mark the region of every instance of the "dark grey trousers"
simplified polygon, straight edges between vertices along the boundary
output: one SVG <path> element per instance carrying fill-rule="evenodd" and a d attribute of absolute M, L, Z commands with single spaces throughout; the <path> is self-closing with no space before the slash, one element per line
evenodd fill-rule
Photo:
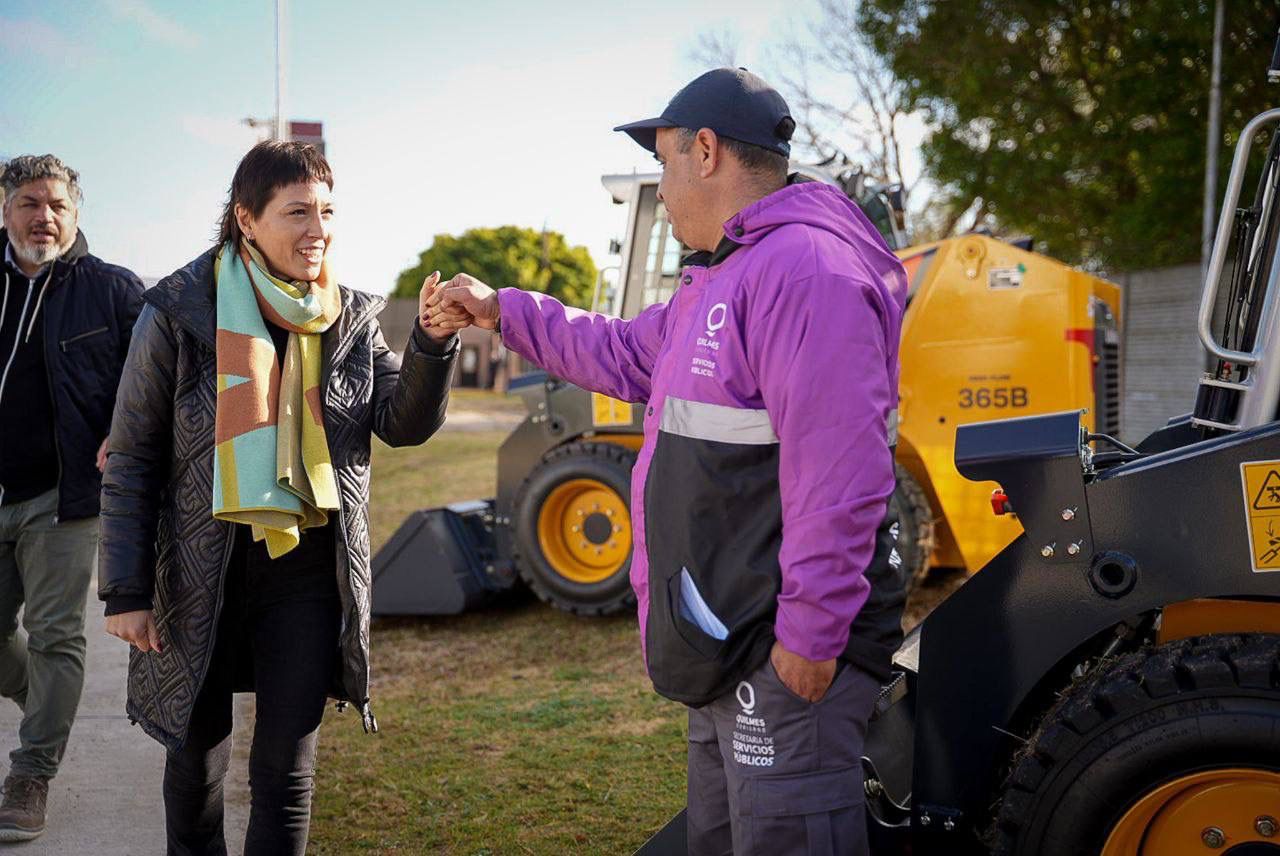
<path fill-rule="evenodd" d="M 23 711 L 18 747 L 11 752 L 11 773 L 53 778 L 63 755 L 82 693 L 86 647 L 84 624 L 87 593 L 93 572 L 98 530 L 98 517 L 62 522 L 56 521 L 57 492 L 53 490 L 29 500 L 0 507 L 0 695 L 13 700 Z M 25 606 L 22 619 L 26 637 L 18 629 L 18 613 Z"/>
<path fill-rule="evenodd" d="M 868 852 L 861 759 L 868 718 L 880 689 L 880 681 L 852 664 L 842 662 L 831 687 L 821 701 L 813 704 L 793 694 L 780 680 L 768 660 L 732 692 L 689 714 L 688 794 L 688 853 L 692 856 L 863 856 Z"/>

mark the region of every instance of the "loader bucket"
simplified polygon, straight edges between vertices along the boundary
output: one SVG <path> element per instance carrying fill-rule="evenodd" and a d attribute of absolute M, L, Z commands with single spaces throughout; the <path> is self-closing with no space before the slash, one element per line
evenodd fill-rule
<path fill-rule="evenodd" d="M 495 565 L 492 533 L 493 501 L 475 501 L 413 512 L 372 560 L 372 614 L 376 616 L 407 615 L 452 615 L 480 607 L 511 587 L 514 581 L 512 574 Z"/>
<path fill-rule="evenodd" d="M 687 834 L 686 811 L 681 809 L 670 821 L 635 852 L 634 856 L 673 856 L 673 854 L 683 854 L 687 852 Z"/>

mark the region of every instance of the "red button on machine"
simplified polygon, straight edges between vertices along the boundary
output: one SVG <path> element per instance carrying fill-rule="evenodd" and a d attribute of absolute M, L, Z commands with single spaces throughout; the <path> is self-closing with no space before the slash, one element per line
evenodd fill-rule
<path fill-rule="evenodd" d="M 991 496 L 991 503 L 994 515 L 1000 516 L 1011 513 L 1012 509 L 1008 495 L 1001 489 L 996 489 Z"/>

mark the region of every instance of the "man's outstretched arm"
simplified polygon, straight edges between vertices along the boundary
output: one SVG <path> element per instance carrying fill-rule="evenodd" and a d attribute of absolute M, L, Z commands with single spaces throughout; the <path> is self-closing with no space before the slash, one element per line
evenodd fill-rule
<path fill-rule="evenodd" d="M 640 402 L 647 400 L 651 391 L 651 377 L 656 356 L 663 337 L 667 310 L 666 303 L 652 306 L 630 321 L 565 306 L 547 295 L 509 287 L 497 292 L 469 275 L 459 274 L 428 303 L 428 319 L 456 304 L 471 314 L 477 326 L 500 331 L 504 345 L 552 374 L 584 388 L 627 401 Z"/>

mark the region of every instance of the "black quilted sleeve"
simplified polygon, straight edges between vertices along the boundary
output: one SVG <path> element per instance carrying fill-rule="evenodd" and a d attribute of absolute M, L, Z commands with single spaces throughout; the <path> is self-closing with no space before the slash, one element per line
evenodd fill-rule
<path fill-rule="evenodd" d="M 452 339 L 443 353 L 432 353 L 432 344 L 416 325 L 406 346 L 403 363 L 388 347 L 375 320 L 373 343 L 374 385 L 374 433 L 390 446 L 420 445 L 436 432 L 444 422 L 450 386 L 459 346 L 457 336 Z"/>
<path fill-rule="evenodd" d="M 104 600 L 119 598 L 150 599 L 153 592 L 155 565 L 155 542 L 160 499 L 168 476 L 172 438 L 175 366 L 178 353 L 174 333 L 166 317 L 149 304 L 143 308 L 133 332 L 118 392 L 110 434 L 110 448 L 102 484 L 99 553 L 99 597 Z"/>

